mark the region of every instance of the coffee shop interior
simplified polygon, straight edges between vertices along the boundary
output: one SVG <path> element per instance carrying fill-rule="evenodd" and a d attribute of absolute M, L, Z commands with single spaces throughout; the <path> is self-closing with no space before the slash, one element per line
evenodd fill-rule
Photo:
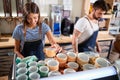
<path fill-rule="evenodd" d="M 91 79 L 100 80 L 120 80 L 119 78 L 120 74 L 120 49 L 117 51 L 119 51 L 117 55 L 119 56 L 112 64 L 108 59 L 112 52 L 115 56 L 117 52 L 113 51 L 114 44 L 115 40 L 116 42 L 117 36 L 120 36 L 120 0 L 103 0 L 109 5 L 110 9 L 110 10 L 105 13 L 99 21 L 99 30 L 97 38 L 98 42 L 102 51 L 98 52 L 95 49 L 91 48 L 91 51 L 81 52 L 77 54 L 75 53 L 74 52 L 72 45 L 72 40 L 74 28 L 74 26 L 78 20 L 84 16 L 89 14 L 91 12 L 93 3 L 98 0 L 1 0 L 0 5 L 0 80 L 54 80 L 93 80 Z M 29 2 L 33 2 L 37 4 L 39 8 L 40 12 L 40 20 L 49 26 L 51 30 L 55 40 L 62 48 L 63 52 L 53 54 L 51 52 L 55 50 L 50 47 L 50 43 L 47 37 L 45 35 L 45 44 L 44 48 L 45 58 L 46 59 L 37 61 L 36 57 L 32 56 L 24 57 L 24 59 L 19 58 L 14 52 L 14 48 L 15 42 L 12 36 L 14 30 L 17 25 L 22 24 L 23 20 L 23 13 L 22 13 L 24 5 Z M 119 47 L 120 45 L 120 39 L 119 42 L 117 47 Z M 31 66 L 33 63 L 34 67 L 32 69 Z M 37 71 L 33 72 L 31 72 L 35 70 L 33 69 L 37 69 Z M 27 67 L 25 66 L 23 65 L 27 65 Z M 56 66 L 58 66 L 57 68 L 56 70 Z M 24 70 L 22 70 L 23 68 L 24 66 Z"/>

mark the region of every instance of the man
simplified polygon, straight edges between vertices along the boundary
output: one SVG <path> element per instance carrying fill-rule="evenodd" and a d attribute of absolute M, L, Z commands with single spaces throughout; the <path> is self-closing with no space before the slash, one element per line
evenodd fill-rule
<path fill-rule="evenodd" d="M 72 44 L 74 52 L 77 53 L 87 51 L 91 51 L 96 46 L 98 52 L 100 52 L 100 46 L 99 48 L 98 43 L 96 39 L 98 34 L 99 29 L 98 22 L 98 21 L 102 16 L 108 9 L 107 3 L 103 0 L 100 0 L 96 1 L 93 5 L 92 12 L 90 14 L 83 17 L 78 20 L 74 27 L 73 37 Z"/>

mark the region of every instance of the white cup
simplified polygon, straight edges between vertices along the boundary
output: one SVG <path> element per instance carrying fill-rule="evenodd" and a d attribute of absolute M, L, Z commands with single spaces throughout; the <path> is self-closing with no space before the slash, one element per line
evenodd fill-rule
<path fill-rule="evenodd" d="M 67 52 L 68 61 L 67 59 L 68 63 L 69 61 L 74 62 L 76 61 L 76 55 L 77 57 L 76 53 L 72 52 Z"/>
<path fill-rule="evenodd" d="M 56 60 L 52 59 L 47 62 L 47 66 L 49 67 L 50 71 L 58 71 L 59 69 L 59 62 Z"/>
<path fill-rule="evenodd" d="M 77 71 L 79 67 L 78 63 L 74 62 L 68 62 L 67 65 L 68 68 L 71 68 Z"/>
<path fill-rule="evenodd" d="M 29 78 L 31 80 L 39 80 L 40 79 L 40 75 L 38 73 L 34 72 L 32 73 L 30 73 Z"/>
<path fill-rule="evenodd" d="M 105 67 L 109 66 L 109 61 L 108 61 L 104 58 L 98 57 L 100 58 L 96 58 L 95 62 L 95 66 L 98 68 L 103 67 Z"/>
<path fill-rule="evenodd" d="M 57 76 L 62 75 L 59 71 L 51 71 L 48 73 L 48 77 L 53 76 Z"/>
<path fill-rule="evenodd" d="M 83 53 L 78 53 L 77 58 L 77 64 L 78 62 L 80 66 L 81 66 L 88 63 L 89 62 L 89 58 L 87 54 Z"/>
<path fill-rule="evenodd" d="M 17 70 L 17 75 L 23 74 L 27 74 L 27 68 L 23 67 L 22 69 L 22 67 Z"/>
<path fill-rule="evenodd" d="M 83 70 L 88 70 L 95 69 L 95 66 L 91 64 L 84 64 L 83 66 Z"/>
<path fill-rule="evenodd" d="M 38 67 L 36 66 L 30 66 L 28 69 L 28 71 L 29 73 L 38 72 Z"/>
<path fill-rule="evenodd" d="M 28 76 L 24 74 L 21 74 L 17 76 L 16 79 L 17 80 L 28 80 Z"/>

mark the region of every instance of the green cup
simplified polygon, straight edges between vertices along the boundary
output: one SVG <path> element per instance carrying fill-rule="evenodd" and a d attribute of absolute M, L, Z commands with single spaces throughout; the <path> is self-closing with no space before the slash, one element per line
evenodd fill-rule
<path fill-rule="evenodd" d="M 39 69 L 39 70 L 41 77 L 47 77 L 49 72 L 49 68 L 46 66 L 41 66 Z"/>

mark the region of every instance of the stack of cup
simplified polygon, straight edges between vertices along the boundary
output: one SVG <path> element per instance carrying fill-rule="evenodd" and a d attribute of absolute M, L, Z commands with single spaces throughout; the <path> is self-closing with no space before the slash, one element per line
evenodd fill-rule
<path fill-rule="evenodd" d="M 47 57 L 54 57 L 56 54 L 56 49 L 51 47 L 47 47 L 49 48 L 44 48 L 44 51 Z"/>
<path fill-rule="evenodd" d="M 76 72 L 74 69 L 70 68 L 66 68 L 65 70 L 64 68 L 63 74 L 67 74 Z"/>
<path fill-rule="evenodd" d="M 59 63 L 59 67 L 62 68 L 60 67 L 65 67 L 67 60 L 67 55 L 62 53 L 60 53 L 56 55 L 56 59 L 57 59 Z"/>
<path fill-rule="evenodd" d="M 58 76 L 62 74 L 58 71 L 51 71 L 48 73 L 48 77 L 53 76 Z"/>
<path fill-rule="evenodd" d="M 96 58 L 95 63 L 96 68 L 106 67 L 109 66 L 109 61 L 106 60 L 106 59 L 99 57 L 100 58 Z"/>
<path fill-rule="evenodd" d="M 77 71 L 79 67 L 79 64 L 75 62 L 68 62 L 67 65 L 68 68 L 71 68 Z"/>
<path fill-rule="evenodd" d="M 87 70 L 95 69 L 95 66 L 91 64 L 87 63 L 89 64 L 84 64 L 82 68 L 84 70 L 82 71 Z"/>
<path fill-rule="evenodd" d="M 87 54 L 83 53 L 78 53 L 77 58 L 77 62 L 80 66 L 84 66 L 83 65 L 88 63 L 89 62 L 89 58 Z"/>
<path fill-rule="evenodd" d="M 47 66 L 49 67 L 50 71 L 58 71 L 59 69 L 59 62 L 58 61 L 54 59 L 51 59 L 47 61 Z"/>
<path fill-rule="evenodd" d="M 76 61 L 76 57 L 77 57 L 76 53 L 72 52 L 67 52 L 67 54 L 68 60 L 66 61 L 71 62 L 69 61 L 74 62 Z"/>

